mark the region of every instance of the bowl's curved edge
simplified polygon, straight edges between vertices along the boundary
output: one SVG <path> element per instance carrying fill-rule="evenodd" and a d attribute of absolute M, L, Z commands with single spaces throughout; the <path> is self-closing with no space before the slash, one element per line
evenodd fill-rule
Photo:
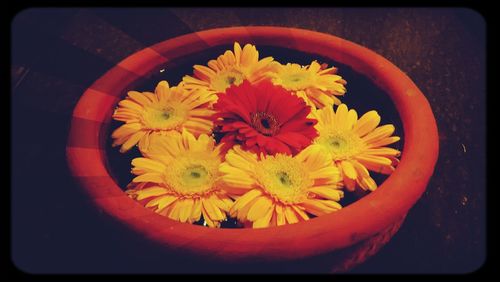
<path fill-rule="evenodd" d="M 84 94 L 75 108 L 67 148 L 67 158 L 70 169 L 97 205 L 109 214 L 163 245 L 214 258 L 229 260 L 240 260 L 260 258 L 272 260 L 301 258 L 347 247 L 380 232 L 395 222 L 401 215 L 406 213 L 421 196 L 434 169 L 438 154 L 438 137 L 436 123 L 428 101 L 415 84 L 400 70 L 390 62 L 374 52 L 356 44 L 334 36 L 306 30 L 291 28 L 258 26 L 222 28 L 197 32 L 161 42 L 138 52 L 122 61 L 92 85 Z M 150 69 L 160 65 L 177 56 L 185 56 L 208 47 L 231 43 L 235 41 L 292 48 L 306 52 L 320 54 L 342 63 L 371 78 L 390 95 L 399 111 L 405 131 L 405 142 L 401 162 L 395 172 L 373 193 L 337 212 L 302 223 L 263 229 L 213 229 L 175 222 L 144 208 L 124 194 L 109 175 L 103 161 L 104 157 L 99 133 L 100 128 L 109 121 L 110 113 L 101 109 L 112 109 L 125 89 L 148 73 Z"/>

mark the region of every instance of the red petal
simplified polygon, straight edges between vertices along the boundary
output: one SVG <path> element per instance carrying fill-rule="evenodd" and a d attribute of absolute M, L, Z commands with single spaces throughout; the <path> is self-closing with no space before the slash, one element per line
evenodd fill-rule
<path fill-rule="evenodd" d="M 292 154 L 291 149 L 287 145 L 280 141 L 276 139 L 272 139 L 271 141 L 267 143 L 267 145 L 266 150 L 268 154 L 274 155 L 278 153 L 287 154 L 291 155 Z"/>
<path fill-rule="evenodd" d="M 288 145 L 297 149 L 301 149 L 307 146 L 313 141 L 309 138 L 300 133 L 292 132 L 285 132 L 274 137 L 279 140 L 280 140 Z"/>

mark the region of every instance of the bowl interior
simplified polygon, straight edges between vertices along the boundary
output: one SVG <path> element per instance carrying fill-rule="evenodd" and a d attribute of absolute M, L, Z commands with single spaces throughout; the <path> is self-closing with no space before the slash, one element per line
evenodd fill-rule
<path fill-rule="evenodd" d="M 371 110 L 376 110 L 381 117 L 381 124 L 393 124 L 396 128 L 394 134 L 401 137 L 400 141 L 390 146 L 401 151 L 404 143 L 402 123 L 394 103 L 386 93 L 365 76 L 355 71 L 351 67 L 332 60 L 323 56 L 299 51 L 287 48 L 264 45 L 256 45 L 260 58 L 271 56 L 282 64 L 291 63 L 297 63 L 306 66 L 316 59 L 320 64 L 324 63 L 338 68 L 338 73 L 347 83 L 347 92 L 344 96 L 340 97 L 341 101 L 357 111 L 359 116 Z M 136 84 L 133 89 L 126 89 L 119 97 L 124 98 L 127 90 L 146 91 L 153 91 L 157 83 L 162 80 L 167 80 L 170 85 L 177 85 L 184 75 L 192 75 L 194 64 L 206 65 L 209 60 L 216 58 L 227 50 L 232 50 L 233 45 L 223 45 L 209 48 L 201 52 L 175 59 L 155 69 L 150 76 L 143 79 Z M 124 123 L 112 121 L 107 129 L 101 132 L 105 135 L 105 149 L 107 160 L 107 167 L 110 174 L 123 191 L 134 177 L 130 172 L 132 159 L 142 156 L 136 147 L 124 154 L 120 153 L 117 147 L 111 147 L 112 141 L 111 132 Z M 345 193 L 345 197 L 340 202 L 344 207 L 357 200 L 361 196 L 351 193 Z M 388 176 L 376 173 L 370 173 L 379 186 L 385 181 Z M 233 227 L 237 226 L 234 220 L 230 219 L 221 227 Z"/>

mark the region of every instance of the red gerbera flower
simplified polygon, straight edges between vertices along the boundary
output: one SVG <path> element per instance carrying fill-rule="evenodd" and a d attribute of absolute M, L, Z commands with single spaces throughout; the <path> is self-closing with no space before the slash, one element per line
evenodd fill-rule
<path fill-rule="evenodd" d="M 217 112 L 215 116 L 215 124 L 220 126 L 221 132 L 226 134 L 220 141 L 230 147 L 235 144 L 241 144 L 243 149 L 255 152 L 272 154 L 281 153 L 293 154 L 297 153 L 310 144 L 317 134 L 314 126 L 318 120 L 307 118 L 311 110 L 302 99 L 292 94 L 280 86 L 275 86 L 268 80 L 255 84 L 245 81 L 239 85 L 233 85 L 223 93 L 218 94 L 218 100 L 214 107 Z"/>

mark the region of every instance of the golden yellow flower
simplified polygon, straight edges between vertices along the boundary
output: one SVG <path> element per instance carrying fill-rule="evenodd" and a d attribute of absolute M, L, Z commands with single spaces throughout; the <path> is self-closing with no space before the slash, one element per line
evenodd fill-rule
<path fill-rule="evenodd" d="M 354 191 L 356 183 L 363 189 L 374 191 L 378 186 L 370 176 L 368 170 L 385 174 L 389 174 L 393 172 L 398 161 L 397 157 L 400 155 L 400 151 L 385 146 L 400 140 L 398 136 L 391 136 L 396 128 L 391 124 L 376 127 L 380 124 L 380 117 L 376 111 L 370 111 L 366 113 L 358 120 L 357 112 L 353 109 L 349 110 L 345 104 L 340 104 L 335 112 L 332 107 L 328 107 L 318 110 L 313 113 L 318 122 L 315 126 L 318 131 L 319 135 L 314 141 L 312 146 L 318 146 L 327 155 L 329 155 L 334 164 L 340 169 L 344 183 L 348 190 Z"/>
<path fill-rule="evenodd" d="M 214 112 L 207 107 L 211 102 L 209 93 L 202 90 L 187 90 L 181 87 L 170 87 L 166 81 L 160 81 L 157 86 L 154 93 L 146 92 L 129 91 L 127 98 L 119 102 L 118 106 L 113 115 L 114 119 L 126 123 L 111 133 L 114 140 L 113 146 L 121 145 L 120 152 L 125 152 L 138 143 L 139 148 L 142 152 L 146 151 L 149 145 L 149 140 L 151 135 L 165 134 L 170 131 L 181 131 L 185 128 L 196 136 L 205 133 L 211 133 L 213 124 L 210 118 Z"/>
<path fill-rule="evenodd" d="M 331 160 L 316 147 L 308 147 L 294 157 L 284 154 L 277 154 L 273 156 L 261 154 L 260 158 L 255 154 L 248 151 L 244 151 L 237 145 L 227 152 L 225 162 L 220 166 L 220 170 L 223 174 L 222 179 L 226 185 L 226 190 L 232 195 L 238 197 L 230 211 L 230 215 L 244 222 L 252 222 L 254 228 L 258 228 L 288 224 L 310 219 L 310 214 L 318 216 L 341 209 L 341 205 L 337 202 L 344 196 L 339 184 L 341 179 L 338 169 L 331 164 Z"/>
<path fill-rule="evenodd" d="M 197 139 L 187 131 L 183 129 L 183 133 L 171 132 L 164 136 L 158 135 L 151 136 L 151 145 L 145 158 L 135 158 L 132 162 L 133 167 L 132 173 L 137 175 L 132 182 L 139 185 L 127 191 L 130 196 L 140 201 L 145 200 L 145 206 L 160 214 L 179 221 L 192 223 L 198 221 L 202 214 L 206 224 L 211 227 L 220 227 L 220 222 L 226 219 L 226 215 L 233 202 L 224 190 L 224 184 L 221 180 L 221 175 L 218 170 L 222 160 L 222 155 L 220 151 L 220 146 L 215 146 L 215 141 L 207 135 L 201 134 Z"/>
<path fill-rule="evenodd" d="M 267 57 L 259 60 L 259 53 L 254 45 L 246 44 L 242 49 L 239 43 L 234 42 L 234 51 L 227 50 L 224 54 L 219 56 L 216 60 L 209 60 L 208 66 L 194 65 L 194 77 L 187 75 L 183 77 L 183 84 L 188 89 L 204 89 L 216 96 L 215 94 L 224 92 L 229 86 L 241 84 L 244 80 L 248 80 L 252 83 L 258 82 L 266 77 L 266 73 L 273 69 L 271 62 L 273 61 L 273 57 Z"/>
<path fill-rule="evenodd" d="M 327 106 L 331 107 L 335 104 L 339 104 L 342 102 L 335 96 L 341 96 L 345 94 L 346 90 L 345 86 L 346 82 L 341 76 L 336 75 L 337 69 L 334 67 L 323 69 L 317 61 L 313 61 L 309 66 L 303 66 L 293 63 L 282 65 L 276 62 L 273 63 L 276 67 L 275 71 L 267 73 L 275 85 L 280 85 L 286 89 L 293 92 L 298 96 L 304 99 L 308 105 L 315 105 L 315 107 L 320 108 Z"/>

